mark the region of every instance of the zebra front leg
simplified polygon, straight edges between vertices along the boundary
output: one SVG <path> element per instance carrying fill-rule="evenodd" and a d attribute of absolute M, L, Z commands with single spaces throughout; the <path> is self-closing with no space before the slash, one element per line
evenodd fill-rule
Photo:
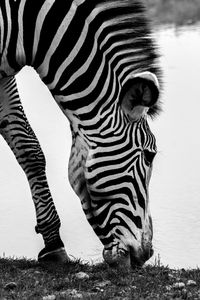
<path fill-rule="evenodd" d="M 6 141 L 13 152 L 18 162 L 26 174 L 30 187 L 35 208 L 37 221 L 36 232 L 42 234 L 45 244 L 45 248 L 39 253 L 38 258 L 39 261 L 64 261 L 68 259 L 64 246 L 59 234 L 60 222 L 48 185 L 45 168 L 46 164 L 44 155 L 38 140 L 31 127 L 24 113 L 18 92 L 14 76 L 0 81 L 0 133 Z"/>

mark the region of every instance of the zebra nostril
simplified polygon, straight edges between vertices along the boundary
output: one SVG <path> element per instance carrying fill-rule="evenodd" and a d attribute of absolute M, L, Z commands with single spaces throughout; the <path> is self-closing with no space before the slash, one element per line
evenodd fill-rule
<path fill-rule="evenodd" d="M 146 261 L 151 258 L 154 252 L 153 248 L 151 247 L 152 248 L 147 248 L 144 252 L 143 257 L 144 261 Z"/>

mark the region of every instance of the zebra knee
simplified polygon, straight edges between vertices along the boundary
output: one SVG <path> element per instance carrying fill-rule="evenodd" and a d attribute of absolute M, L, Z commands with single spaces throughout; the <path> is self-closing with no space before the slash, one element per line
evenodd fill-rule
<path fill-rule="evenodd" d="M 16 135 L 16 129 L 13 125 L 13 120 L 7 118 L 0 120 L 0 133 L 7 143 L 11 149 L 20 165 L 25 172 L 26 173 L 31 171 L 39 174 L 45 171 L 46 165 L 46 161 L 45 156 L 41 148 L 40 144 L 31 128 L 28 123 L 21 122 Z"/>
<path fill-rule="evenodd" d="M 5 139 L 8 144 L 9 144 L 9 126 L 10 124 L 9 119 L 5 118 L 7 119 L 1 117 L 0 115 L 0 133 L 4 139 Z"/>
<path fill-rule="evenodd" d="M 9 121 L 7 120 L 2 120 L 0 123 L 0 133 L 3 132 L 4 129 L 9 125 Z"/>

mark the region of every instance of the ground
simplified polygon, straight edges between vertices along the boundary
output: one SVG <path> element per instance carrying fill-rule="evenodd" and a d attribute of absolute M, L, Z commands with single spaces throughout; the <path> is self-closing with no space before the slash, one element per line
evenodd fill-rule
<path fill-rule="evenodd" d="M 146 266 L 137 270 L 117 269 L 111 268 L 104 263 L 94 265 L 84 264 L 79 261 L 67 263 L 63 265 L 48 265 L 40 264 L 34 260 L 20 259 L 10 259 L 2 258 L 0 261 L 0 300 L 18 299 L 23 300 L 51 300 L 74 299 L 87 299 L 104 300 L 109 299 L 122 300 L 134 299 L 138 300 L 149 299 L 200 299 L 200 269 L 190 270 L 173 270 L 158 264 L 154 266 Z"/>

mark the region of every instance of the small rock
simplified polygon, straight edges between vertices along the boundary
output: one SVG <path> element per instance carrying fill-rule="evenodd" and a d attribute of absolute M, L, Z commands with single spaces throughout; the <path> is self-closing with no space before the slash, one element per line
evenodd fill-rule
<path fill-rule="evenodd" d="M 131 289 L 136 290 L 137 288 L 137 287 L 133 285 L 132 287 L 131 285 Z"/>
<path fill-rule="evenodd" d="M 186 296 L 188 292 L 186 288 L 183 288 L 181 292 L 182 292 L 182 295 Z"/>
<path fill-rule="evenodd" d="M 197 285 L 196 281 L 192 280 L 188 280 L 186 284 L 188 286 L 196 286 Z"/>
<path fill-rule="evenodd" d="M 176 277 L 176 276 L 172 274 L 168 274 L 168 278 L 173 279 L 177 278 Z"/>
<path fill-rule="evenodd" d="M 168 292 L 172 290 L 172 286 L 169 285 L 165 287 L 166 291 L 168 291 Z"/>
<path fill-rule="evenodd" d="M 64 280 L 65 282 L 66 283 L 68 284 L 70 281 L 71 280 L 67 277 L 66 276 Z"/>
<path fill-rule="evenodd" d="M 76 273 L 75 276 L 77 279 L 89 279 L 89 275 L 87 273 L 83 272 L 78 272 L 80 273 Z"/>
<path fill-rule="evenodd" d="M 55 300 L 56 298 L 56 296 L 54 295 L 49 295 L 45 296 L 41 299 L 46 300 Z"/>
<path fill-rule="evenodd" d="M 187 299 L 193 299 L 193 296 L 191 292 L 188 292 L 187 295 Z"/>
<path fill-rule="evenodd" d="M 105 281 L 103 281 L 96 284 L 96 287 L 101 288 L 103 288 L 109 285 L 111 285 L 111 281 L 107 280 Z"/>
<path fill-rule="evenodd" d="M 68 289 L 67 291 L 69 295 L 73 295 L 72 296 L 77 294 L 77 290 L 75 289 Z"/>
<path fill-rule="evenodd" d="M 66 297 L 70 295 L 65 291 L 61 291 L 63 292 L 59 292 L 59 295 L 62 297 Z"/>
<path fill-rule="evenodd" d="M 178 270 L 172 269 L 171 272 L 175 274 L 179 273 L 178 272 Z"/>
<path fill-rule="evenodd" d="M 61 296 L 74 298 L 78 299 L 82 299 L 83 297 L 84 296 L 75 289 L 69 289 L 60 293 Z"/>
<path fill-rule="evenodd" d="M 80 293 L 78 293 L 74 296 L 72 296 L 73 299 L 73 297 L 77 299 L 82 299 L 83 297 L 84 296 Z"/>
<path fill-rule="evenodd" d="M 17 286 L 18 285 L 14 282 L 10 282 L 8 283 L 4 286 L 5 291 L 6 290 L 11 290 L 16 288 Z"/>
<path fill-rule="evenodd" d="M 173 286 L 174 289 L 181 289 L 185 288 L 185 283 L 181 282 L 176 282 L 178 283 L 174 283 Z"/>

